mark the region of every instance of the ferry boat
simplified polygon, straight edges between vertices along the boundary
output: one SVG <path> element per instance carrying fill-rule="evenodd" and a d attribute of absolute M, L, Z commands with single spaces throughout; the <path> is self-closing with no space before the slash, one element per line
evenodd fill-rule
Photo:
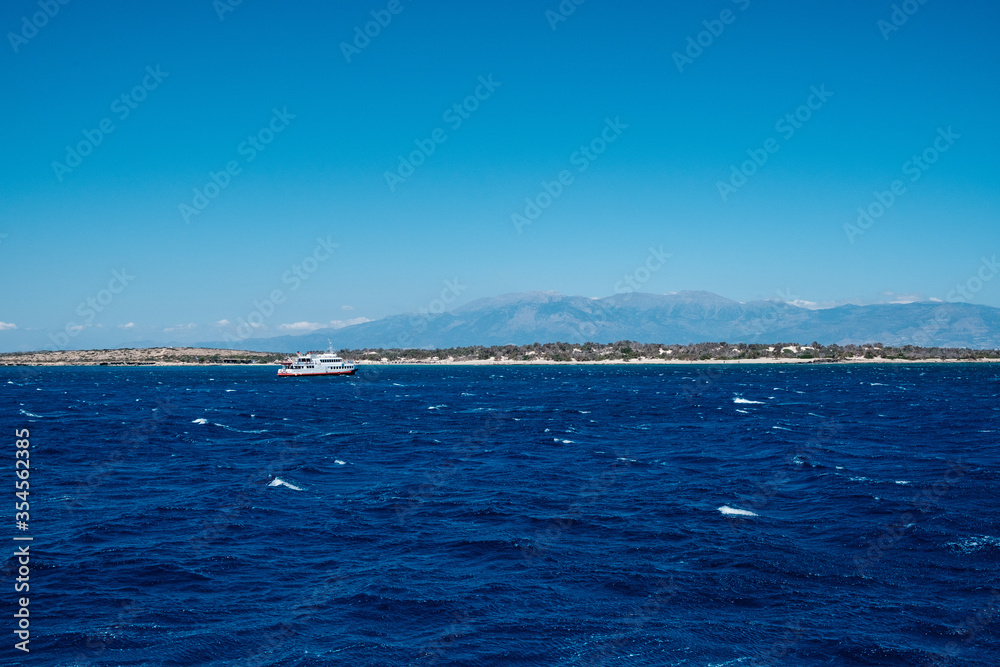
<path fill-rule="evenodd" d="M 353 361 L 345 361 L 331 351 L 324 352 L 314 352 L 304 355 L 297 353 L 294 358 L 289 358 L 281 362 L 281 367 L 276 374 L 280 377 L 292 377 L 338 375 L 353 375 L 356 371 L 356 367 Z"/>

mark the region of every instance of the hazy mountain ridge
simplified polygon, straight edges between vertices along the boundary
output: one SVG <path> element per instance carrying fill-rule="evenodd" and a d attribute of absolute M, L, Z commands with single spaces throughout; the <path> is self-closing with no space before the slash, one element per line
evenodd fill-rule
<path fill-rule="evenodd" d="M 844 345 L 880 342 L 889 345 L 909 345 L 1000 349 L 1000 308 L 960 303 L 923 302 L 906 304 L 848 305 L 819 310 L 805 309 L 783 301 L 754 301 L 742 303 L 708 292 L 689 291 L 663 295 L 641 293 L 621 294 L 599 299 L 544 292 L 518 293 L 480 299 L 441 315 L 402 314 L 339 329 L 324 329 L 309 334 L 204 345 L 240 348 L 266 343 L 267 349 L 285 351 L 333 348 L 419 348 L 542 343 L 559 341 L 608 343 L 621 340 L 684 344 L 715 341 L 735 343 L 813 342 Z"/>

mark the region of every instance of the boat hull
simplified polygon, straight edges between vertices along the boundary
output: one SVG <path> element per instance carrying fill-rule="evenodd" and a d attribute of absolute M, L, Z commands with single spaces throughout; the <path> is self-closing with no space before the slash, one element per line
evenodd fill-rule
<path fill-rule="evenodd" d="M 278 372 L 278 377 L 313 377 L 320 376 L 343 375 L 354 375 L 357 369 L 353 368 L 351 369 L 319 372 L 301 373 L 296 373 Z"/>

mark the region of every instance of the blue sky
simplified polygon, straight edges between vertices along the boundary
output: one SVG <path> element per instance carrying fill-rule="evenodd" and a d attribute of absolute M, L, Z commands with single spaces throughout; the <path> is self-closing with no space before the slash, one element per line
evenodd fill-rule
<path fill-rule="evenodd" d="M 424 309 L 448 289 L 452 307 L 480 297 L 533 289 L 607 297 L 659 248 L 672 256 L 639 287 L 654 294 L 699 288 L 740 300 L 783 298 L 813 305 L 944 298 L 964 284 L 968 301 L 1000 307 L 1000 280 L 973 281 L 998 248 L 998 53 L 995 40 L 1000 9 L 988 2 L 911 1 L 895 16 L 892 2 L 776 3 L 748 0 L 691 3 L 451 2 L 264 3 L 259 0 L 99 3 L 11 0 L 0 11 L 5 151 L 0 166 L 0 350 L 116 345 L 136 341 L 216 341 L 255 311 L 258 337 Z"/>

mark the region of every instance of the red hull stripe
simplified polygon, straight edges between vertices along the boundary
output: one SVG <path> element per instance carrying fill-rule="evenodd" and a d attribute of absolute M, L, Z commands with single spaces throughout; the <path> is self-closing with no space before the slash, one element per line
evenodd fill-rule
<path fill-rule="evenodd" d="M 304 377 L 315 376 L 338 375 L 347 375 L 355 373 L 356 369 L 349 370 L 351 371 L 324 373 L 278 373 L 278 377 Z"/>

